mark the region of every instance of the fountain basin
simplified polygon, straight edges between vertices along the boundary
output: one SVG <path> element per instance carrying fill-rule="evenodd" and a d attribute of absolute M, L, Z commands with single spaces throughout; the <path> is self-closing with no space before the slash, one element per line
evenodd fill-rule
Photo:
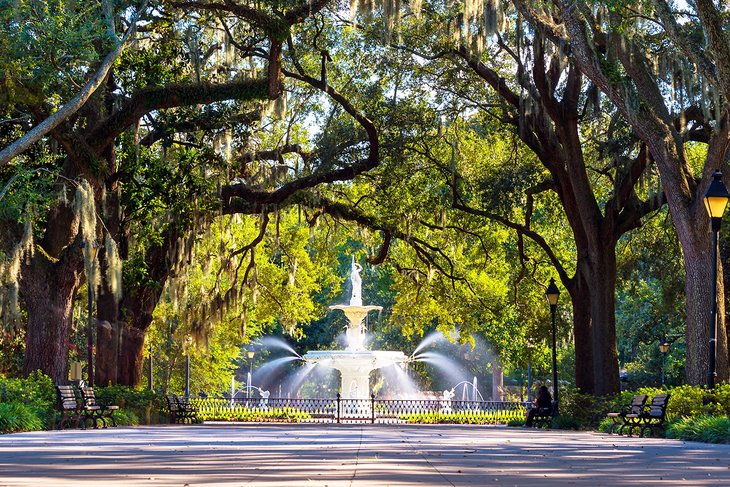
<path fill-rule="evenodd" d="M 370 397 L 369 375 L 371 371 L 392 365 L 404 363 L 407 359 L 404 353 L 397 351 L 342 350 L 329 350 L 325 351 L 308 351 L 303 358 L 308 362 L 339 370 L 341 374 L 341 398 L 346 399 L 366 399 Z"/>
<path fill-rule="evenodd" d="M 370 311 L 381 311 L 383 307 L 369 305 L 365 306 L 361 305 L 333 305 L 328 308 L 334 310 L 342 310 L 348 320 L 348 324 L 346 334 L 347 350 L 354 351 L 360 351 L 365 350 L 365 330 L 363 324 L 364 319 Z"/>

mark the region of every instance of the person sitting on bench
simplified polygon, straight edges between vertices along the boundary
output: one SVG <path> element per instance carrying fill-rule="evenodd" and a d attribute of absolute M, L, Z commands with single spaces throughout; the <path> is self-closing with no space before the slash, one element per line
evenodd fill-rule
<path fill-rule="evenodd" d="M 547 386 L 543 385 L 539 390 L 537 399 L 534 407 L 529 410 L 527 415 L 526 422 L 526 427 L 532 427 L 534 418 L 536 415 L 543 416 L 549 416 L 552 412 L 552 398 Z"/>

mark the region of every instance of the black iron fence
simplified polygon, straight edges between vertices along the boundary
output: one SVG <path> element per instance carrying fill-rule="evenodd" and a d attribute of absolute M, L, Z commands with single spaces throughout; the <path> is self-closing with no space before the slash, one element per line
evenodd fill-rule
<path fill-rule="evenodd" d="M 524 421 L 526 408 L 523 403 L 499 401 L 474 401 L 429 399 L 419 400 L 363 399 L 343 399 L 339 395 L 335 398 L 316 398 L 308 399 L 245 397 L 226 398 L 222 397 L 190 398 L 190 404 L 198 409 L 198 418 L 204 421 L 306 422 L 364 423 L 447 423 L 470 424 L 506 424 L 512 421 Z"/>

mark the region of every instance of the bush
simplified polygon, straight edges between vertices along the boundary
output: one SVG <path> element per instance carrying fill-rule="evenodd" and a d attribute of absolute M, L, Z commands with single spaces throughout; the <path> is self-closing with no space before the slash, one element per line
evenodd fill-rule
<path fill-rule="evenodd" d="M 404 414 L 399 417 L 405 420 L 409 423 L 430 424 L 524 424 L 525 414 L 525 408 L 517 408 L 517 409 L 505 411 L 460 411 L 448 413 L 436 411 L 421 413 Z"/>
<path fill-rule="evenodd" d="M 525 419 L 520 419 L 514 418 L 516 419 L 512 419 L 507 422 L 507 426 L 512 427 L 520 427 L 525 425 Z"/>
<path fill-rule="evenodd" d="M 249 409 L 241 407 L 229 408 L 231 407 L 221 407 L 219 408 L 211 408 L 201 409 L 198 414 L 198 419 L 202 421 L 230 421 L 253 422 L 300 422 L 306 420 L 311 419 L 311 415 L 304 411 L 290 407 L 262 409 Z"/>
<path fill-rule="evenodd" d="M 597 428 L 599 432 L 609 433 L 612 431 L 611 430 L 615 423 L 614 422 L 611 418 L 603 418 L 605 419 L 601 420 Z"/>
<path fill-rule="evenodd" d="M 44 425 L 44 421 L 33 407 L 27 404 L 19 402 L 5 402 L 0 404 L 0 432 L 4 433 L 8 433 L 26 431 L 37 431 L 43 429 Z"/>
<path fill-rule="evenodd" d="M 571 415 L 563 414 L 561 411 L 561 414 L 552 418 L 551 428 L 555 429 L 572 430 L 580 430 L 586 424 L 581 422 L 581 420 Z"/>
<path fill-rule="evenodd" d="M 553 427 L 561 429 L 574 429 L 589 428 L 598 423 L 601 417 L 606 416 L 602 411 L 603 407 L 596 407 L 600 402 L 594 396 L 576 391 L 572 391 L 561 395 L 558 410 L 561 416 L 565 416 L 571 418 L 569 423 L 573 424 L 577 422 L 579 428 L 560 428 L 554 425 Z"/>
<path fill-rule="evenodd" d="M 41 421 L 42 427 L 53 428 L 55 417 L 54 406 L 55 408 L 55 388 L 51 379 L 47 376 L 38 371 L 30 374 L 27 379 L 15 378 L 10 378 L 0 375 L 0 403 L 19 403 L 25 406 Z"/>
<path fill-rule="evenodd" d="M 135 388 L 127 386 L 117 385 L 104 387 L 95 387 L 95 395 L 100 404 L 114 404 L 119 406 L 120 410 L 114 413 L 115 420 L 118 416 L 116 416 L 124 410 L 130 413 L 125 417 L 129 422 L 125 423 L 117 422 L 121 424 L 134 425 L 142 423 L 147 424 L 167 423 L 166 406 L 164 397 L 146 388 Z"/>
<path fill-rule="evenodd" d="M 118 426 L 131 426 L 140 424 L 139 418 L 132 410 L 126 409 L 119 409 L 113 413 L 113 417 L 115 421 Z"/>
<path fill-rule="evenodd" d="M 709 443 L 730 443 L 730 418 L 702 415 L 703 416 L 681 418 L 669 424 L 666 429 L 666 437 L 671 438 L 692 441 L 697 441 Z"/>

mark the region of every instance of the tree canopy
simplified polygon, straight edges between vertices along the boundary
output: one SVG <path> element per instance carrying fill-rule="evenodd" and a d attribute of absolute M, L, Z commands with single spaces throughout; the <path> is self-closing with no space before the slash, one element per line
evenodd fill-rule
<path fill-rule="evenodd" d="M 145 354 L 157 354 L 164 387 L 180 387 L 174 372 L 186 352 L 211 357 L 198 382 L 220 390 L 242 347 L 269 333 L 285 335 L 300 346 L 327 346 L 340 324 L 325 309 L 342 295 L 346 264 L 353 254 L 373 279 L 366 297 L 385 307 L 376 339 L 406 347 L 435 329 L 464 342 L 484 339 L 507 372 L 523 370 L 550 343 L 544 284 L 554 276 L 565 290 L 558 332 L 561 349 L 574 360 L 573 382 L 580 390 L 601 395 L 619 391 L 619 368 L 649 366 L 660 355 L 650 344 L 667 336 L 685 342 L 687 381 L 700 384 L 706 379 L 710 266 L 708 221 L 701 199 L 713 170 L 727 165 L 730 53 L 727 7 L 704 0 L 680 8 L 661 0 L 629 5 L 622 2 L 383 2 L 345 7 L 328 1 L 0 1 L 0 216 L 7 231 L 0 238 L 0 345 L 14 357 L 0 364 L 3 370 L 28 373 L 39 368 L 58 381 L 65 380 L 79 335 L 93 333 L 97 359 L 90 372 L 98 383 L 140 384 Z M 723 299 L 718 324 L 718 377 L 730 378 Z M 86 323 L 84 293 L 93 295 L 93 323 Z"/>

